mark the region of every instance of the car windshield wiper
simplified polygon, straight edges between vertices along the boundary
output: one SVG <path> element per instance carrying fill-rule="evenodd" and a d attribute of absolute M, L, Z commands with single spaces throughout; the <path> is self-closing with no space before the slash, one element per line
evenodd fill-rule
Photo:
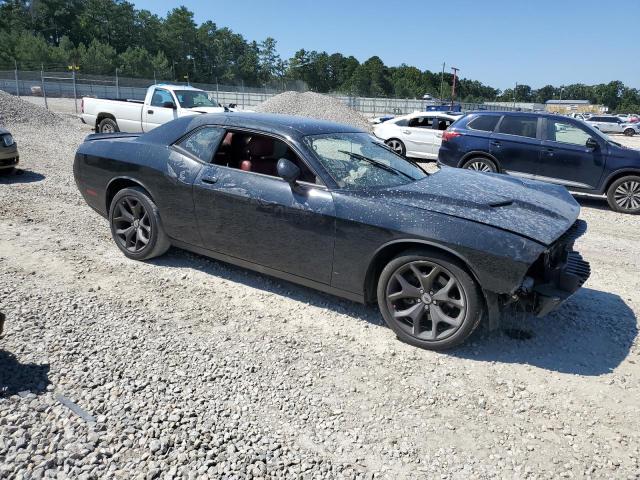
<path fill-rule="evenodd" d="M 343 150 L 338 150 L 338 152 L 345 154 L 357 159 L 365 161 L 379 168 L 395 175 L 402 175 L 411 180 L 415 180 L 414 178 L 407 174 L 383 163 L 360 154 Z"/>
<path fill-rule="evenodd" d="M 416 167 L 422 171 L 427 175 L 429 175 L 429 174 L 419 163 L 408 157 L 404 157 L 400 156 L 402 160 L 406 161 Z M 396 155 L 397 156 L 399 156 L 397 152 L 392 148 L 384 143 L 382 143 L 374 142 L 375 145 L 384 149 Z"/>

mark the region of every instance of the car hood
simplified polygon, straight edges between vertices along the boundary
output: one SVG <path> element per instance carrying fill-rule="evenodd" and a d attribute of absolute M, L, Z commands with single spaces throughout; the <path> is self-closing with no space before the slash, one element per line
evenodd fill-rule
<path fill-rule="evenodd" d="M 402 186 L 387 189 L 385 195 L 389 196 L 388 200 L 401 207 L 406 206 L 437 212 L 485 224 L 529 238 L 546 245 L 550 244 L 562 235 L 577 219 L 580 209 L 576 201 L 564 187 L 534 181 L 518 179 L 504 175 L 484 173 L 447 167 L 443 167 L 441 170 L 419 181 Z"/>

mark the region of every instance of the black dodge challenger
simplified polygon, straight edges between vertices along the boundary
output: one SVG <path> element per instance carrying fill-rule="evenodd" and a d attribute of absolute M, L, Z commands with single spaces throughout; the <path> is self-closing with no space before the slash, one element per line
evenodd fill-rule
<path fill-rule="evenodd" d="M 586 230 L 586 225 L 578 219 L 579 206 L 564 187 L 448 167 L 429 175 L 419 166 L 399 156 L 371 135 L 348 126 L 298 117 L 233 112 L 180 118 L 144 134 L 91 134 L 77 151 L 73 168 L 77 186 L 88 204 L 109 220 L 114 242 L 127 257 L 142 260 L 161 255 L 172 245 L 360 302 L 377 302 L 384 319 L 401 340 L 426 349 L 444 349 L 463 342 L 484 318 L 494 328 L 503 312 L 517 309 L 544 316 L 578 290 L 590 274 L 589 265 L 573 249 L 574 240 Z"/>

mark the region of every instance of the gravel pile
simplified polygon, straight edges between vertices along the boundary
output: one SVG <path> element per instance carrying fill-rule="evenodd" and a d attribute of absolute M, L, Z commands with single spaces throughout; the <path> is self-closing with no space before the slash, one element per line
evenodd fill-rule
<path fill-rule="evenodd" d="M 12 125 L 21 150 L 23 174 L 0 178 L 0 311 L 7 314 L 6 334 L 0 341 L 0 478 L 147 479 L 195 478 L 226 479 L 278 478 L 325 479 L 638 478 L 640 474 L 640 350 L 638 343 L 640 245 L 637 239 L 637 218 L 608 211 L 603 200 L 583 199 L 582 217 L 590 223 L 589 233 L 579 240 L 579 249 L 592 264 L 593 275 L 581 291 L 560 310 L 543 319 L 513 319 L 509 327 L 526 329 L 534 337 L 526 340 L 500 332 L 479 332 L 462 348 L 443 354 L 418 350 L 398 342 L 373 309 L 175 249 L 149 263 L 125 259 L 110 238 L 108 223 L 83 203 L 72 177 L 73 153 L 90 129 L 66 122 L 61 126 Z"/>
<path fill-rule="evenodd" d="M 366 118 L 333 97 L 312 92 L 297 93 L 299 92 L 288 91 L 270 98 L 261 104 L 253 108 L 256 112 L 261 112 L 303 116 L 350 125 L 368 131 L 372 130 L 371 125 Z"/>
<path fill-rule="evenodd" d="M 62 120 L 60 116 L 15 96 L 0 90 L 0 126 L 4 126 L 19 123 L 28 123 L 32 125 L 56 125 Z"/>

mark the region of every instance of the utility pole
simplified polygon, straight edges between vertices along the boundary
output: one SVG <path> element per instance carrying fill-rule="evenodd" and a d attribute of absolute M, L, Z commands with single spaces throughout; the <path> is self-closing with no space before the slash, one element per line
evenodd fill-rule
<path fill-rule="evenodd" d="M 455 92 L 456 88 L 457 72 L 459 71 L 459 68 L 455 67 L 451 67 L 453 74 L 452 94 L 451 97 L 451 105 L 452 111 L 454 105 L 456 90 Z"/>
<path fill-rule="evenodd" d="M 15 73 L 16 92 L 16 96 L 19 98 L 20 97 L 19 84 L 18 75 L 18 71 L 17 60 L 14 59 L 14 63 L 15 69 L 14 73 Z"/>
<path fill-rule="evenodd" d="M 444 76 L 445 66 L 445 62 L 443 62 L 442 67 L 441 79 L 440 88 L 440 102 L 442 102 L 444 93 L 443 95 Z"/>
<path fill-rule="evenodd" d="M 515 86 L 513 93 L 513 107 L 515 110 L 516 106 L 516 95 L 518 84 L 516 81 Z"/>

